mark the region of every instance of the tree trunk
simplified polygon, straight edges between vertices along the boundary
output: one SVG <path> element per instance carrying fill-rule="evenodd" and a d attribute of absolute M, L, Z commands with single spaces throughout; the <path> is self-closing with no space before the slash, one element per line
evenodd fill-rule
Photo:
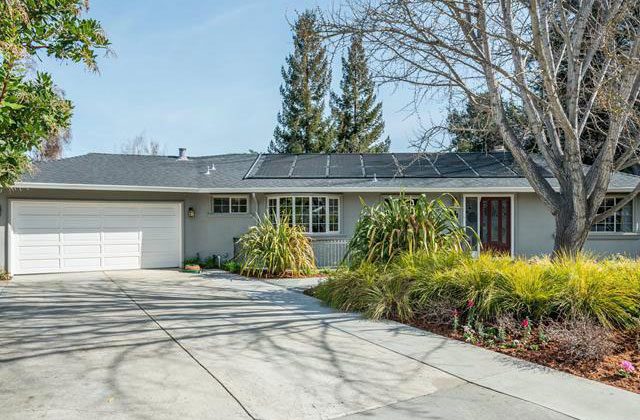
<path fill-rule="evenodd" d="M 590 229 L 590 224 L 586 223 L 585 217 L 579 217 L 571 206 L 564 205 L 555 215 L 555 219 L 556 229 L 555 233 L 553 257 L 566 256 L 573 258 L 582 250 L 588 236 Z"/>

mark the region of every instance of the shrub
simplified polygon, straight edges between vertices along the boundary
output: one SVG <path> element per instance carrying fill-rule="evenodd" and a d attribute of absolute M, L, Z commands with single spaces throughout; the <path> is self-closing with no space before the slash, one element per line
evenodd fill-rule
<path fill-rule="evenodd" d="M 422 249 L 434 252 L 441 251 L 453 251 L 458 252 L 468 247 L 467 229 L 460 225 L 456 210 L 459 206 L 454 197 L 449 195 L 442 196 L 434 200 L 422 195 L 414 200 L 404 196 L 390 198 L 373 206 L 368 206 L 362 201 L 363 209 L 359 220 L 356 225 L 354 234 L 348 245 L 347 257 L 350 262 L 356 265 L 363 261 L 387 263 L 402 252 L 414 253 Z M 447 204 L 444 200 L 450 200 L 452 204 Z"/>
<path fill-rule="evenodd" d="M 227 261 L 222 264 L 222 269 L 229 272 L 234 273 L 240 273 L 242 268 L 242 267 L 238 262 L 231 260 Z"/>
<path fill-rule="evenodd" d="M 216 255 L 211 255 L 204 260 L 201 265 L 204 268 L 209 269 L 213 269 L 220 268 L 218 263 L 218 259 Z"/>
<path fill-rule="evenodd" d="M 0 270 L 0 281 L 7 281 L 11 280 L 12 276 L 8 273 Z"/>
<path fill-rule="evenodd" d="M 374 318 L 385 317 L 408 319 L 417 314 L 426 319 L 445 314 L 447 306 L 471 323 L 478 321 L 494 325 L 504 316 L 519 320 L 529 319 L 537 323 L 546 318 L 555 320 L 590 319 L 607 328 L 639 328 L 640 294 L 640 265 L 638 261 L 620 259 L 600 261 L 582 255 L 574 260 L 561 258 L 553 261 L 547 258 L 533 260 L 515 259 L 483 253 L 479 258 L 472 258 L 467 252 L 421 251 L 399 254 L 390 264 L 363 263 L 357 267 L 340 269 L 324 286 L 320 298 L 343 310 L 356 310 Z"/>
<path fill-rule="evenodd" d="M 386 281 L 381 278 L 384 274 L 379 267 L 370 263 L 364 262 L 356 268 L 350 268 L 342 267 L 336 270 L 328 280 L 321 283 L 315 290 L 314 295 L 332 307 L 345 311 L 366 312 L 368 308 L 368 293 L 372 286 L 376 282 Z"/>
<path fill-rule="evenodd" d="M 612 352 L 615 348 L 610 332 L 605 328 L 594 321 L 587 318 L 576 318 L 566 320 L 562 322 L 553 322 L 545 327 L 546 333 L 550 340 L 556 343 L 558 350 L 566 360 L 573 363 L 582 361 L 599 360 Z"/>
<path fill-rule="evenodd" d="M 202 263 L 199 253 L 197 253 L 195 257 L 188 258 L 183 261 L 183 267 L 189 265 L 191 266 L 196 265 L 201 265 Z"/>
<path fill-rule="evenodd" d="M 311 274 L 316 268 L 314 254 L 309 240 L 300 226 L 290 226 L 286 218 L 275 224 L 267 217 L 258 220 L 256 226 L 250 227 L 249 231 L 240 237 L 239 241 L 242 266 L 241 273 L 249 275 L 260 276 L 283 276 L 288 275 L 295 276 Z"/>
<path fill-rule="evenodd" d="M 546 280 L 555 285 L 555 309 L 562 317 L 576 318 L 580 317 L 596 319 L 602 325 L 606 327 L 630 327 L 636 324 L 640 303 L 640 292 L 637 285 L 637 272 L 640 267 L 638 263 L 623 260 L 599 262 L 584 255 L 580 255 L 573 259 L 563 256 L 552 263 L 548 268 Z"/>

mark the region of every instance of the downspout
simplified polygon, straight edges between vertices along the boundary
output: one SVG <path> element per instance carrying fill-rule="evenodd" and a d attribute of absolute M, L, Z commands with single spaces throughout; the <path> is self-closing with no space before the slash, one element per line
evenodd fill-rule
<path fill-rule="evenodd" d="M 252 213 L 254 217 L 258 217 L 258 202 L 257 197 L 255 192 L 252 192 L 251 195 L 252 200 L 253 204 L 252 209 L 253 207 L 253 209 Z"/>

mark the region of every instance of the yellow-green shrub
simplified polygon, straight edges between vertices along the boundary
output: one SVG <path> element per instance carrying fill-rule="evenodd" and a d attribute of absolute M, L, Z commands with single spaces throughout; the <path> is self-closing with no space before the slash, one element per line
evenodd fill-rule
<path fill-rule="evenodd" d="M 552 261 L 547 258 L 534 260 L 516 259 L 484 253 L 477 259 L 462 252 L 421 252 L 400 254 L 391 265 L 365 263 L 354 269 L 343 268 L 318 289 L 317 296 L 339 309 L 360 311 L 373 318 L 390 317 L 409 319 L 417 312 L 423 312 L 431 306 L 446 304 L 463 313 L 471 301 L 475 317 L 486 322 L 493 322 L 503 314 L 510 314 L 521 319 L 528 318 L 535 320 L 550 318 L 558 320 L 589 318 L 608 328 L 625 328 L 637 325 L 640 314 L 640 261 L 624 259 L 598 261 L 582 254 L 575 259 L 561 258 Z"/>
<path fill-rule="evenodd" d="M 250 227 L 248 232 L 242 235 L 239 240 L 240 250 L 240 259 L 242 263 L 241 273 L 260 277 L 265 275 L 274 276 L 281 276 L 288 275 L 295 276 L 311 274 L 316 268 L 314 254 L 309 239 L 300 226 L 290 226 L 286 218 L 275 225 L 268 217 L 264 217 L 254 226 Z"/>

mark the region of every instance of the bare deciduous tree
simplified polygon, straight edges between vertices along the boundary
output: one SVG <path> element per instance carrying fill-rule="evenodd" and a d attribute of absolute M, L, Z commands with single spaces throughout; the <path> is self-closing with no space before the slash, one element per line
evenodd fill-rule
<path fill-rule="evenodd" d="M 637 108 L 640 85 L 640 28 L 636 0 L 348 0 L 341 8 L 332 12 L 324 21 L 324 33 L 335 40 L 356 33 L 362 36 L 375 59 L 377 73 L 383 82 L 409 83 L 419 92 L 446 91 L 450 96 L 465 95 L 470 101 L 480 101 L 482 92 L 489 92 L 491 112 L 503 140 L 534 190 L 555 217 L 556 227 L 554 251 L 574 254 L 583 247 L 592 224 L 609 216 L 626 204 L 640 191 L 640 185 L 613 208 L 598 214 L 613 172 L 637 163 L 640 134 Z M 556 180 L 547 179 L 506 116 L 504 104 L 513 98 L 521 103 L 527 118 L 527 125 L 543 160 Z M 596 118 L 607 120 L 602 126 L 602 142 L 592 165 L 587 168 L 583 164 L 581 144 L 586 126 L 599 126 Z"/>
<path fill-rule="evenodd" d="M 43 161 L 54 160 L 62 158 L 65 149 L 71 141 L 71 130 L 67 128 L 54 133 L 48 138 L 42 140 L 38 148 L 34 149 L 31 154 L 32 159 L 38 161 Z"/>
<path fill-rule="evenodd" d="M 140 134 L 125 142 L 121 147 L 121 152 L 125 154 L 140 155 L 150 155 L 155 156 L 164 154 L 164 150 L 159 143 L 153 140 L 148 140 L 144 134 Z"/>

